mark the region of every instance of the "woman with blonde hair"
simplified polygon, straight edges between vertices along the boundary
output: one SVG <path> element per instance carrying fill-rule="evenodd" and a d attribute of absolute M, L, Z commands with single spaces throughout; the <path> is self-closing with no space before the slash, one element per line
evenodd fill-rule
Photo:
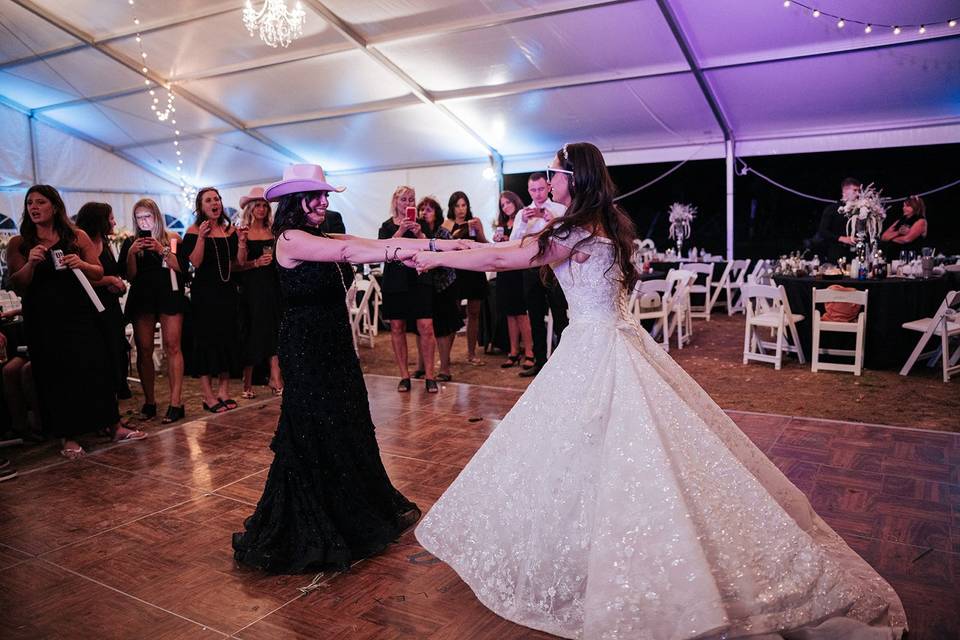
<path fill-rule="evenodd" d="M 243 398 L 252 399 L 256 397 L 252 384 L 254 367 L 262 363 L 269 363 L 269 386 L 274 395 L 281 395 L 283 386 L 278 357 L 278 335 L 281 313 L 278 275 L 273 260 L 275 240 L 271 227 L 273 222 L 271 206 L 264 198 L 264 188 L 254 186 L 246 196 L 240 198 L 241 224 L 247 231 L 247 252 L 246 261 L 240 265 L 240 302 L 243 351 Z"/>
<path fill-rule="evenodd" d="M 388 262 L 384 268 L 382 285 L 383 297 L 382 315 L 390 321 L 392 345 L 401 378 L 397 391 L 402 393 L 411 391 L 411 384 L 408 363 L 407 339 L 406 332 L 408 322 L 415 323 L 419 337 L 420 358 L 424 364 L 426 391 L 430 393 L 437 393 L 439 389 L 435 377 L 434 357 L 436 346 L 433 323 L 433 274 L 418 275 L 416 271 L 397 262 Z M 416 197 L 414 189 L 408 186 L 399 186 L 392 195 L 390 210 L 391 217 L 380 226 L 378 239 L 401 238 L 413 238 L 424 239 L 428 237 L 416 214 Z M 407 209 L 412 210 L 413 216 L 408 216 Z"/>
<path fill-rule="evenodd" d="M 125 240 L 120 249 L 119 261 L 122 277 L 131 283 L 124 313 L 133 326 L 137 357 L 137 366 L 145 398 L 141 413 L 145 419 L 156 417 L 155 380 L 156 374 L 153 360 L 155 327 L 159 321 L 164 351 L 167 363 L 167 373 L 170 390 L 170 404 L 161 423 L 167 424 L 181 420 L 185 415 L 182 394 L 184 363 L 181 347 L 183 316 L 187 303 L 184 294 L 184 265 L 178 260 L 177 249 L 179 237 L 166 229 L 164 216 L 154 199 L 144 198 L 134 203 L 133 214 L 137 230 L 136 237 Z"/>

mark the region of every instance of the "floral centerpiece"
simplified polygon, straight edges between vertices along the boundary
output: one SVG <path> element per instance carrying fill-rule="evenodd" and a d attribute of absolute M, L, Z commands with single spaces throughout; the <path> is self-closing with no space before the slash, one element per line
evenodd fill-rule
<path fill-rule="evenodd" d="M 135 236 L 132 231 L 123 227 L 116 227 L 113 234 L 110 237 L 110 242 L 113 247 L 115 255 L 119 256 L 120 250 L 124 241 Z"/>
<path fill-rule="evenodd" d="M 669 237 L 677 243 L 678 254 L 682 254 L 682 247 L 683 241 L 690 237 L 691 223 L 696 214 L 696 209 L 694 206 L 675 202 L 670 207 L 668 211 L 670 225 L 669 228 Z"/>
<path fill-rule="evenodd" d="M 886 214 L 887 206 L 883 204 L 879 190 L 872 183 L 857 193 L 845 198 L 837 211 L 847 217 L 847 234 L 859 241 L 863 241 L 868 238 L 871 245 L 875 243 L 882 231 L 883 224 Z"/>

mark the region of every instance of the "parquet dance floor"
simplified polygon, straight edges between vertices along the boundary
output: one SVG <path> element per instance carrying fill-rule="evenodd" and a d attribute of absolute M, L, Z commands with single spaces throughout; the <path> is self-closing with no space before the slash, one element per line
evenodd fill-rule
<path fill-rule="evenodd" d="M 32 470 L 0 486 L 0 638 L 350 638 L 508 639 L 549 637 L 505 622 L 484 609 L 452 571 L 425 553 L 410 532 L 384 554 L 356 564 L 349 573 L 286 577 L 268 576 L 234 566 L 229 540 L 258 498 L 272 456 L 268 446 L 279 411 L 279 400 L 270 400 L 215 417 L 161 430 L 155 425 L 147 442 L 102 448 L 77 463 L 64 462 Z M 731 412 L 733 419 L 809 497 L 820 514 L 895 587 L 905 604 L 911 627 L 910 640 L 960 639 L 960 434 Z M 449 384 L 439 396 L 426 396 L 420 383 L 409 396 L 395 393 L 396 379 L 369 375 L 367 382 L 385 465 L 398 488 L 425 509 L 434 502 L 517 399 L 519 391 Z"/>

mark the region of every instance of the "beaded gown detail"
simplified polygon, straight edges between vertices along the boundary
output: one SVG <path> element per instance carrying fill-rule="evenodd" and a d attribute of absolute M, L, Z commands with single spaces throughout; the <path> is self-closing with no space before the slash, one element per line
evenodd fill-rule
<path fill-rule="evenodd" d="M 577 249 L 576 258 L 553 266 L 570 306 L 570 323 L 557 350 L 524 394 L 420 524 L 415 534 L 425 549 L 451 566 L 490 610 L 516 623 L 567 638 L 610 639 L 759 638 L 849 639 L 899 639 L 907 622 L 895 591 L 814 512 L 806 498 L 708 396 L 628 314 L 609 242 L 577 230 L 557 243 Z"/>
<path fill-rule="evenodd" d="M 344 277 L 353 276 L 347 265 L 303 262 L 291 270 L 278 266 L 283 306 L 278 353 L 285 383 L 278 426 L 270 447 L 275 454 L 261 498 L 253 515 L 245 523 L 245 531 L 233 535 L 236 561 L 274 573 L 291 574 L 324 569 L 346 570 L 351 562 L 381 551 L 420 517 L 419 509 L 392 486 L 382 463 L 369 408 L 367 392 L 353 344 L 345 298 Z"/>

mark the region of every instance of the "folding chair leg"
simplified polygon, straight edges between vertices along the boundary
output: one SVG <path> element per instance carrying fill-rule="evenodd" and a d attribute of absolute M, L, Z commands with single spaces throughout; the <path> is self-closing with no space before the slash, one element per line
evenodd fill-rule
<path fill-rule="evenodd" d="M 943 322 L 943 331 L 941 336 L 942 348 L 942 366 L 943 380 L 946 384 L 950 380 L 949 363 L 950 358 L 949 345 L 948 326 L 946 321 Z"/>
<path fill-rule="evenodd" d="M 802 346 L 800 342 L 799 335 L 795 324 L 791 322 L 790 325 L 790 329 L 793 341 L 797 351 L 798 360 L 802 365 L 806 362 L 803 351 Z"/>
<path fill-rule="evenodd" d="M 775 370 L 780 370 L 782 365 L 783 353 L 784 328 L 782 324 L 778 327 L 777 334 L 775 357 Z"/>
<path fill-rule="evenodd" d="M 899 372 L 901 376 L 907 376 L 919 357 L 922 353 L 930 333 L 928 330 L 917 344 L 911 353 L 903 367 Z"/>
<path fill-rule="evenodd" d="M 812 353 L 811 356 L 811 372 L 818 372 L 820 346 L 820 330 L 819 323 L 814 320 L 813 331 Z"/>
<path fill-rule="evenodd" d="M 749 324 L 746 323 L 744 333 L 743 360 L 743 364 L 748 364 L 748 353 L 752 352 L 753 333 L 752 328 Z"/>

